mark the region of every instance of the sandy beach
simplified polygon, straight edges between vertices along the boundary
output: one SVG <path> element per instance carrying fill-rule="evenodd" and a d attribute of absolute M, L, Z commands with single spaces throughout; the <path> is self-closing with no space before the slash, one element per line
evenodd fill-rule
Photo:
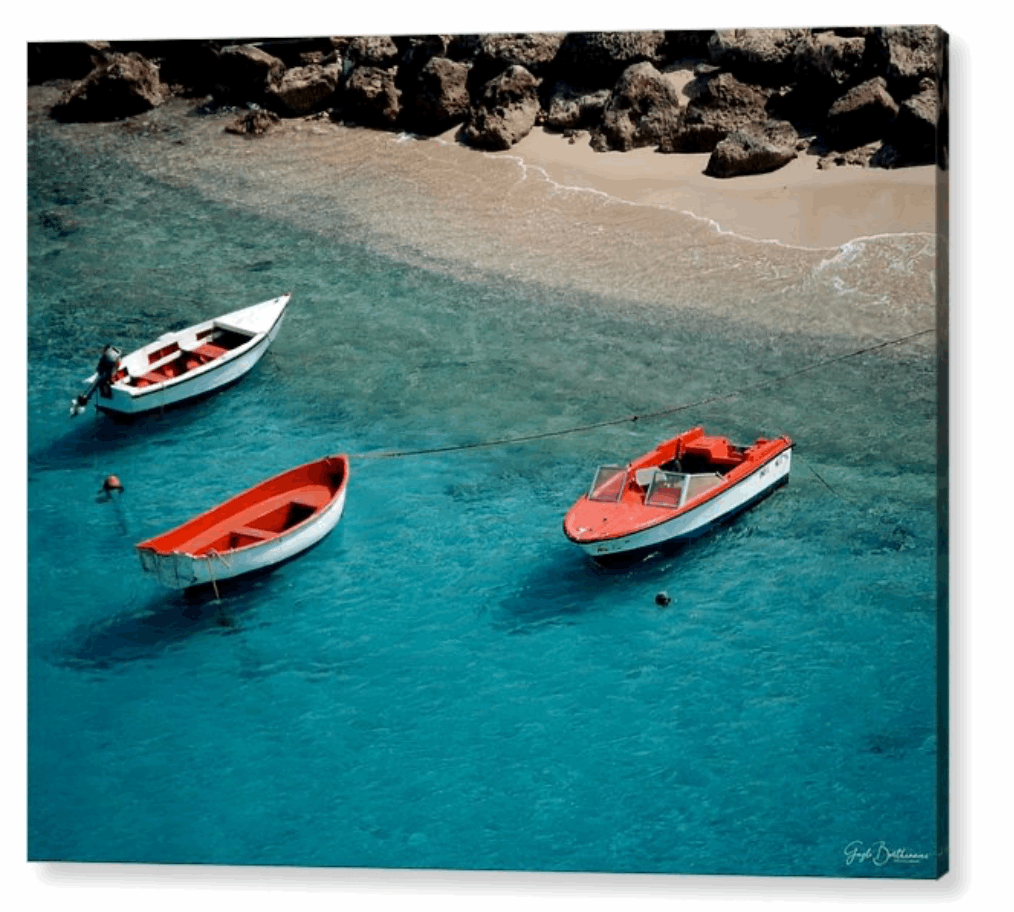
<path fill-rule="evenodd" d="M 344 126 L 323 117 L 286 120 L 260 138 L 236 136 L 224 131 L 236 112 L 222 111 L 194 117 L 194 103 L 180 98 L 125 122 L 58 125 L 46 113 L 60 91 L 53 85 L 29 88 L 29 127 L 91 153 L 111 157 L 158 180 L 191 188 L 208 198 L 340 240 L 351 218 L 369 247 L 414 266 L 477 282 L 491 275 L 631 304 L 638 302 L 699 311 L 775 329 L 789 325 L 820 335 L 899 337 L 935 324 L 934 284 L 936 172 L 931 166 L 890 171 L 848 167 L 819 170 L 816 156 L 804 154 L 777 172 L 718 180 L 703 174 L 708 155 L 659 154 L 653 148 L 601 153 L 590 149 L 587 135 L 571 139 L 537 128 L 507 152 L 482 152 L 457 143 L 454 131 L 432 138 Z M 854 296 L 847 309 L 822 288 L 826 282 L 841 282 Z M 849 246 L 859 239 L 866 249 L 858 260 Z"/>
<path fill-rule="evenodd" d="M 720 179 L 704 175 L 708 154 L 664 155 L 648 148 L 626 152 L 596 152 L 589 147 L 586 135 L 573 143 L 561 136 L 537 129 L 508 153 L 522 157 L 527 163 L 543 168 L 550 179 L 562 185 L 591 188 L 634 203 L 687 212 L 715 223 L 720 229 L 750 238 L 816 248 L 836 247 L 855 239 L 883 234 L 935 232 L 935 168 L 927 166 L 888 171 L 849 166 L 820 170 L 815 155 L 804 154 L 783 168 L 767 174 Z"/>

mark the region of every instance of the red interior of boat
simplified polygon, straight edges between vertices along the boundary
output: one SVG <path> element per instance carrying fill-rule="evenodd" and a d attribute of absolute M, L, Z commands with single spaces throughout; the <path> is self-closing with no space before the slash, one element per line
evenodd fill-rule
<path fill-rule="evenodd" d="M 606 533 L 610 536 L 623 535 L 665 520 L 665 513 L 656 508 L 675 508 L 679 506 L 681 486 L 657 490 L 649 504 L 644 503 L 653 477 L 651 471 L 642 473 L 641 484 L 637 480 L 638 470 L 657 468 L 667 472 L 691 475 L 691 485 L 683 509 L 688 509 L 749 474 L 755 468 L 790 443 L 784 438 L 776 440 L 758 439 L 748 447 L 736 446 L 723 437 L 705 435 L 703 428 L 696 427 L 677 437 L 665 442 L 627 465 L 624 489 L 616 498 L 619 477 L 607 480 L 600 490 L 603 497 L 583 497 L 573 505 L 565 520 L 565 526 L 573 537 Z M 711 475 L 713 481 L 697 485 L 693 484 L 693 476 Z M 722 476 L 722 481 L 713 478 L 715 474 Z"/>
<path fill-rule="evenodd" d="M 138 388 L 142 388 L 178 377 L 196 368 L 219 358 L 229 351 L 249 341 L 251 337 L 230 331 L 217 331 L 213 328 L 198 333 L 197 338 L 209 340 L 191 350 L 183 350 L 174 342 L 148 355 L 149 364 L 153 364 L 176 353 L 176 357 L 155 369 L 133 379 L 133 385 Z"/>
<path fill-rule="evenodd" d="M 346 482 L 348 467 L 347 457 L 337 456 L 297 468 L 264 482 L 175 529 L 140 544 L 138 548 L 149 548 L 161 553 L 180 551 L 196 556 L 219 553 L 271 540 L 305 522 L 331 502 Z"/>

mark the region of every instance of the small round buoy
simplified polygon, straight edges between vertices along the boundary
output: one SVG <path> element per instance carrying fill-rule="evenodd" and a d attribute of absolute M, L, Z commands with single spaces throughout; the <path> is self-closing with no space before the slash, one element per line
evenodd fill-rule
<path fill-rule="evenodd" d="M 671 602 L 671 598 L 664 590 L 655 595 L 655 603 L 660 606 L 668 606 Z"/>
<path fill-rule="evenodd" d="M 117 475 L 108 475 L 103 483 L 103 492 L 110 494 L 113 492 L 123 492 L 124 488 L 122 483 Z"/>

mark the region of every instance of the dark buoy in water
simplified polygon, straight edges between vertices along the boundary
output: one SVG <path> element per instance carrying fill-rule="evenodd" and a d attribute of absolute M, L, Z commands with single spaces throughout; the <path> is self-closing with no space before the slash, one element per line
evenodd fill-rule
<path fill-rule="evenodd" d="M 664 590 L 656 594 L 655 599 L 656 604 L 663 607 L 668 606 L 671 602 L 671 598 Z"/>
<path fill-rule="evenodd" d="M 110 496 L 113 492 L 122 493 L 124 490 L 123 484 L 117 476 L 113 474 L 106 477 L 103 483 L 102 492 Z"/>

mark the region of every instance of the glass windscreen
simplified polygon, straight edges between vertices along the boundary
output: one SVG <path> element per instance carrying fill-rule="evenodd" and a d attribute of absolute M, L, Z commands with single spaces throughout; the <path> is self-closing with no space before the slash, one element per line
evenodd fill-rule
<path fill-rule="evenodd" d="M 595 477 L 588 494 L 589 499 L 595 501 L 614 502 L 618 501 L 624 489 L 626 477 L 626 470 L 624 466 L 606 465 L 598 467 Z"/>
<path fill-rule="evenodd" d="M 715 473 L 703 474 L 693 475 L 689 477 L 687 494 L 686 499 L 689 501 L 708 490 L 721 484 L 723 479 L 719 474 Z"/>
<path fill-rule="evenodd" d="M 687 475 L 656 470 L 645 499 L 646 505 L 674 508 L 679 507 L 683 496 L 683 492 L 688 480 Z"/>

